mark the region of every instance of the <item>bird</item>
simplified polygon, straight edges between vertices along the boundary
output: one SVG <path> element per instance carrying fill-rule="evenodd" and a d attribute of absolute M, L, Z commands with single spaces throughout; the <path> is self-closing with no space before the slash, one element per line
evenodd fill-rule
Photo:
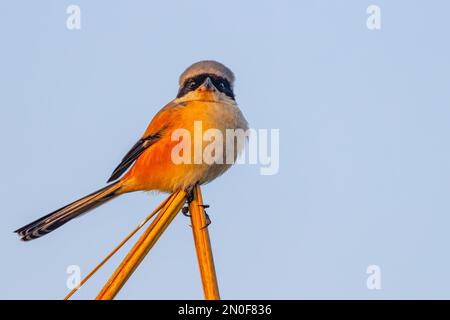
<path fill-rule="evenodd" d="M 157 191 L 167 193 L 185 190 L 189 193 L 196 184 L 205 184 L 211 182 L 230 168 L 232 163 L 221 161 L 211 163 L 190 161 L 179 163 L 173 160 L 173 150 L 181 143 L 172 137 L 177 130 L 181 129 L 190 134 L 195 135 L 195 122 L 201 122 L 203 130 L 214 129 L 225 135 L 227 129 L 238 130 L 248 130 L 248 123 L 236 102 L 234 91 L 235 76 L 231 70 L 221 63 L 213 60 L 203 60 L 190 65 L 179 77 L 179 88 L 176 97 L 159 111 L 150 122 L 143 135 L 125 155 L 108 180 L 106 186 L 40 218 L 14 231 L 24 242 L 44 236 L 77 217 L 123 194 L 139 191 Z M 235 160 L 243 148 L 233 140 L 234 148 L 230 149 Z M 195 139 L 184 141 L 194 148 Z M 228 147 L 224 144 L 223 151 Z"/>

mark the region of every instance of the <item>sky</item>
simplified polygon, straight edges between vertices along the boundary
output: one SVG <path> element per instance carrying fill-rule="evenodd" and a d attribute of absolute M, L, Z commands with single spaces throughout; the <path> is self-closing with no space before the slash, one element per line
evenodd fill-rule
<path fill-rule="evenodd" d="M 68 292 L 68 267 L 77 265 L 84 276 L 167 196 L 141 192 L 125 195 L 73 221 L 39 240 L 23 243 L 11 231 L 105 185 L 113 169 L 146 128 L 153 115 L 176 95 L 179 75 L 188 65 L 203 59 L 215 59 L 230 67 L 236 75 L 235 96 L 252 129 L 279 129 L 279 171 L 273 175 L 260 175 L 260 164 L 237 165 L 201 190 L 213 224 L 209 227 L 221 296 L 225 299 L 450 299 L 450 232 L 450 89 L 449 1 L 286 1 L 164 1 L 157 4 L 146 1 L 19 1 L 0 2 L 0 130 L 2 181 L 0 185 L 1 299 L 62 299 Z M 202 290 L 189 219 L 179 214 L 118 295 L 117 299 L 203 299 Z M 93 299 L 135 241 L 128 244 L 74 295 L 74 299 Z M 381 10 L 381 29 L 371 30 L 366 25 L 368 5 L 377 5 Z M 68 6 L 77 4 L 81 11 L 81 29 L 67 29 Z"/>

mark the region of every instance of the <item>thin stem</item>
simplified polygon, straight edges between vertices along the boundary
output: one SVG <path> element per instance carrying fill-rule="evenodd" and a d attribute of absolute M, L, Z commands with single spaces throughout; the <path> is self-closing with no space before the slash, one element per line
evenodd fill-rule
<path fill-rule="evenodd" d="M 183 206 L 186 200 L 186 193 L 183 191 L 177 191 L 164 206 L 159 213 L 122 262 L 108 281 L 96 298 L 98 300 L 109 300 L 114 298 L 156 242 Z"/>
<path fill-rule="evenodd" d="M 160 211 L 162 207 L 166 204 L 173 195 L 172 195 L 167 198 L 149 215 L 145 219 L 128 235 L 122 240 L 118 246 L 114 249 L 95 267 L 87 276 L 83 278 L 79 285 L 70 292 L 66 296 L 63 300 L 68 300 L 80 287 L 108 261 L 118 250 L 146 224 L 154 215 Z"/>
<path fill-rule="evenodd" d="M 211 246 L 202 199 L 201 191 L 199 185 L 196 185 L 194 192 L 194 198 L 189 207 L 190 214 L 195 245 L 202 283 L 203 285 L 204 295 L 206 300 L 219 300 L 220 298 L 217 280 Z"/>

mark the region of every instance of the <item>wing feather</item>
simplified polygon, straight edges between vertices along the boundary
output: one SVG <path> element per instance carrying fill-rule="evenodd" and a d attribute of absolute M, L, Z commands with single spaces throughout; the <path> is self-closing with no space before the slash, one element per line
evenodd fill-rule
<path fill-rule="evenodd" d="M 150 135 L 146 137 L 140 139 L 130 150 L 123 158 L 119 165 L 115 169 L 110 177 L 107 182 L 111 182 L 119 178 L 137 159 L 145 150 L 159 140 L 160 136 L 158 133 L 154 135 Z"/>

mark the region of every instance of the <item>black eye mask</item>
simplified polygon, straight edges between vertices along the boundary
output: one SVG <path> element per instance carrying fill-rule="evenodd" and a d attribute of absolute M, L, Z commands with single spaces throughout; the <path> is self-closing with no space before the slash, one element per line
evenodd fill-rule
<path fill-rule="evenodd" d="M 206 74 L 201 74 L 191 78 L 185 80 L 183 85 L 180 89 L 177 95 L 177 99 L 183 96 L 189 92 L 195 90 L 203 84 L 207 77 L 209 77 L 216 88 L 218 90 L 234 100 L 234 94 L 230 84 L 227 79 L 218 76 L 213 74 L 208 74 L 204 73 Z"/>

